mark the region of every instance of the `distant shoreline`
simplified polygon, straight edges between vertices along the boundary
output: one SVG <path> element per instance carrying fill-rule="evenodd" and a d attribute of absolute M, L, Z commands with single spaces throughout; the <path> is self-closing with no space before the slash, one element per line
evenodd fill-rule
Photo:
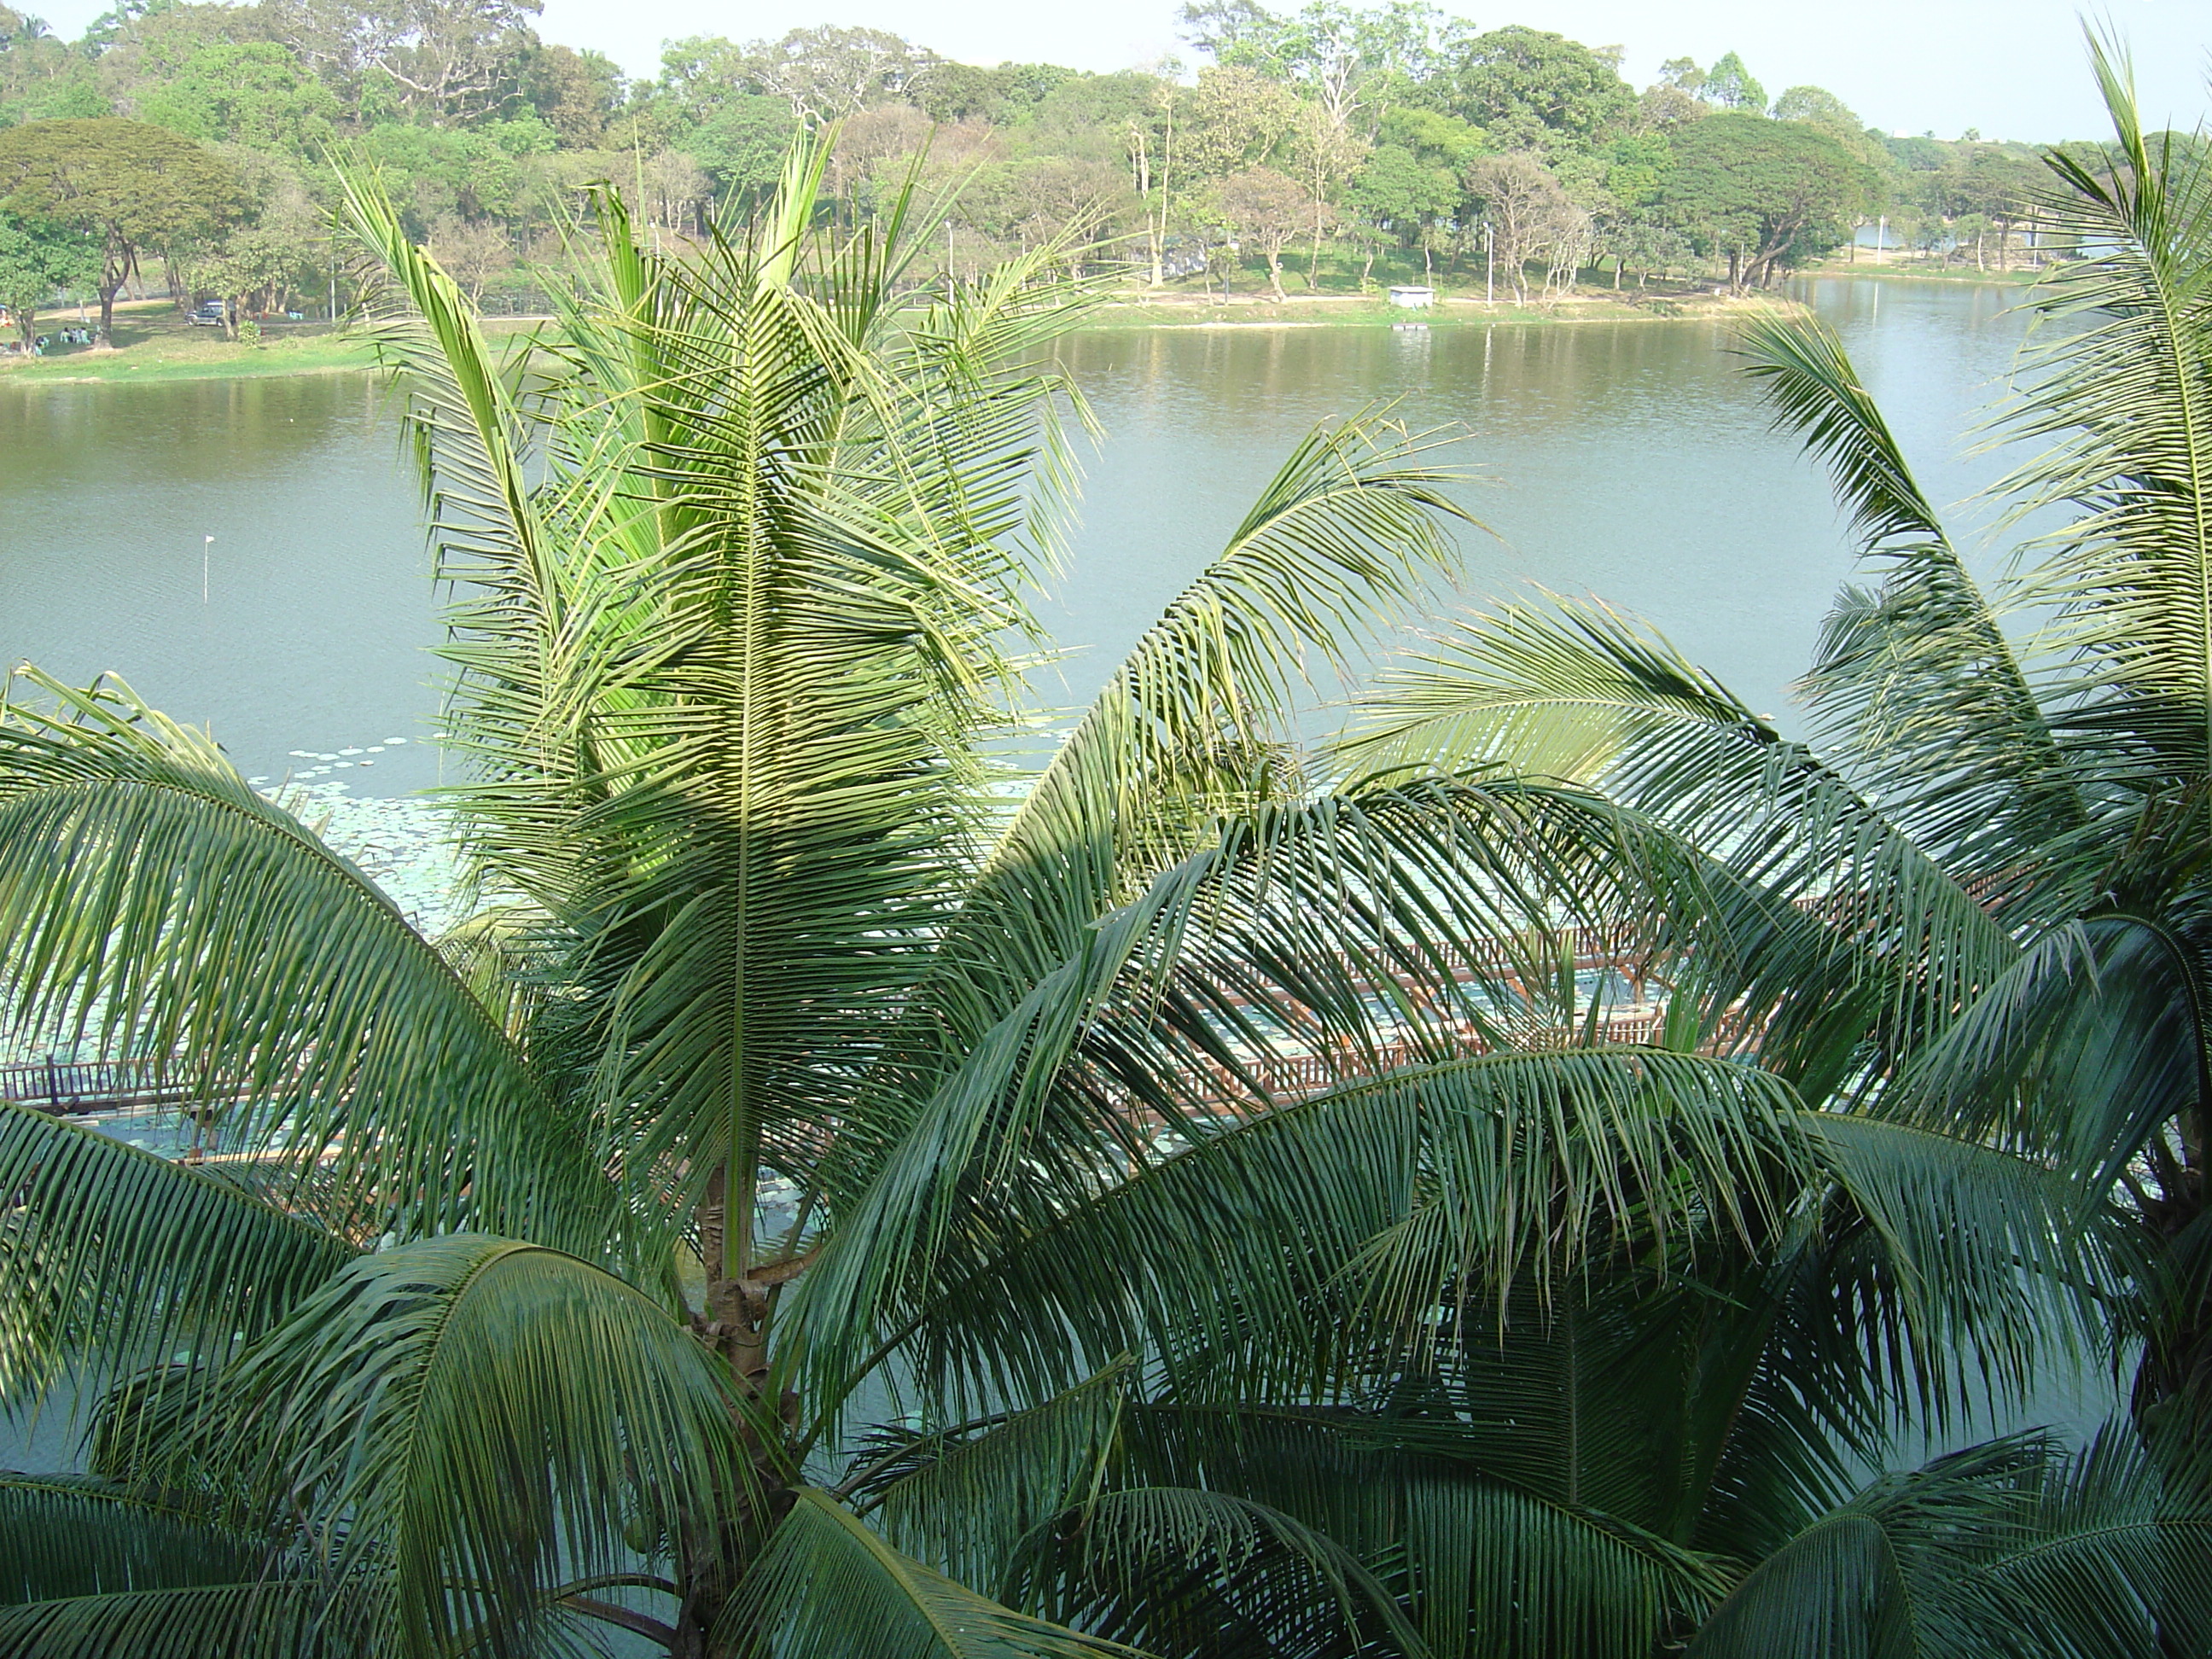
<path fill-rule="evenodd" d="M 1734 297 L 1672 283 L 1665 289 L 1581 289 L 1571 297 L 1522 305 L 1443 289 L 1431 308 L 1399 308 L 1376 295 L 1291 295 L 1280 302 L 1264 294 L 1235 293 L 1224 302 L 1201 294 L 1126 295 L 1102 303 L 1083 326 L 1109 331 L 1504 326 L 1550 326 L 1590 323 L 1723 321 L 1760 310 L 1796 309 L 1796 303 L 1774 292 Z M 168 332 L 126 344 L 113 352 L 77 350 L 44 359 L 0 358 L 0 386 L 160 385 L 368 372 L 374 368 L 374 345 L 364 333 L 325 331 L 301 337 L 276 332 L 258 346 Z M 2031 273 L 1942 273 L 1862 264 L 1825 264 L 1798 273 L 1802 277 L 1877 276 L 1886 280 L 1983 281 L 2015 286 L 2031 279 Z M 495 331 L 506 331 L 550 319 L 495 317 L 485 319 Z"/>
<path fill-rule="evenodd" d="M 1672 288 L 1658 292 L 1624 289 L 1617 298 L 1609 291 L 1580 290 L 1571 297 L 1520 305 L 1507 301 L 1488 301 L 1440 289 L 1435 305 L 1404 309 L 1375 295 L 1292 295 L 1281 302 L 1264 295 L 1235 294 L 1226 303 L 1194 295 L 1133 297 L 1106 301 L 1086 326 L 1111 328 L 1366 327 L 1433 325 L 1541 325 L 1600 321 L 1703 321 L 1790 303 L 1772 295 L 1727 296 Z"/>
<path fill-rule="evenodd" d="M 277 338 L 256 348 L 228 342 L 192 343 L 191 350 L 168 349 L 164 342 L 128 345 L 112 351 L 80 350 L 41 359 L 0 358 L 0 386 L 161 385 L 212 380 L 248 380 L 365 371 L 374 367 L 372 345 L 363 337 L 323 335 L 302 339 Z"/>
<path fill-rule="evenodd" d="M 116 307 L 117 349 L 70 349 L 44 358 L 0 357 L 0 386 L 145 385 L 267 379 L 366 372 L 375 368 L 375 346 L 368 332 L 356 328 L 331 329 L 327 325 L 271 323 L 258 345 L 230 341 L 219 331 L 183 326 L 169 301 L 143 301 Z M 547 319 L 495 317 L 485 319 L 493 332 L 507 331 Z M 58 312 L 46 333 L 76 325 L 75 319 Z"/>
<path fill-rule="evenodd" d="M 1849 261 L 1829 258 L 1792 273 L 1796 279 L 1850 277 L 2013 288 L 2028 287 L 2050 274 L 2051 265 L 2037 270 L 2017 268 L 2003 270 L 1928 266 L 1911 264 L 1882 264 L 1866 260 Z"/>

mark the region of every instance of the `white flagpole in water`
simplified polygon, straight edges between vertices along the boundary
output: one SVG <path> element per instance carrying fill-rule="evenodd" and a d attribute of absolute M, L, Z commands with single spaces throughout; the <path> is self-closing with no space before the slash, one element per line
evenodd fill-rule
<path fill-rule="evenodd" d="M 215 538 L 211 535 L 204 535 L 203 554 L 203 600 L 204 605 L 209 602 L 209 576 L 210 550 Z"/>

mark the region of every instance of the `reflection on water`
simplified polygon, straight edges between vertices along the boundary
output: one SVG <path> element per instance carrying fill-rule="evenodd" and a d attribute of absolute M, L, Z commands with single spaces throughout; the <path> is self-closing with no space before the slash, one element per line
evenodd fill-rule
<path fill-rule="evenodd" d="M 1314 422 L 1385 404 L 1412 427 L 1462 435 L 1441 456 L 1475 474 L 1462 499 L 1496 535 L 1465 538 L 1469 599 L 1548 588 L 1595 594 L 1650 618 L 1762 708 L 1779 711 L 1849 559 L 1822 481 L 1769 426 L 1718 323 L 1683 321 L 1545 325 L 1101 331 L 1073 337 L 1062 351 L 1104 426 L 1066 578 L 1043 606 L 1049 625 L 1081 653 L 1062 669 L 1071 698 L 1095 688 L 1116 653 L 1220 544 L 1300 434 Z M 112 670 L 179 717 L 208 722 L 249 773 L 272 775 L 310 756 L 425 735 L 435 713 L 434 609 L 415 496 L 380 394 L 365 376 L 139 386 L 12 386 L 0 379 L 0 659 L 29 658 L 70 679 Z M 1957 499 L 1990 474 L 1955 459 L 1962 425 L 2002 373 L 2021 336 L 2009 289 L 1824 278 L 1807 294 L 1839 326 L 1938 501 Z M 373 794 L 430 782 L 434 755 L 416 745 L 331 775 Z"/>

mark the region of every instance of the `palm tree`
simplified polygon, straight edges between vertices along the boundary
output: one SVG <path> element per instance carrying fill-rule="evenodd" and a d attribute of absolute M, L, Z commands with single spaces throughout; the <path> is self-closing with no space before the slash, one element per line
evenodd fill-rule
<path fill-rule="evenodd" d="M 1148 634 L 1009 814 L 998 746 L 1019 732 L 1024 587 L 1048 559 L 1063 466 L 1052 407 L 1066 388 L 1032 361 L 1084 302 L 1036 279 L 1050 252 L 942 295 L 908 289 L 902 220 L 832 246 L 811 229 L 823 147 L 805 146 L 751 234 L 680 260 L 647 256 L 609 199 L 599 280 L 542 349 L 495 362 L 456 289 L 368 188 L 349 207 L 411 312 L 387 343 L 409 388 L 444 575 L 459 584 L 453 727 L 475 773 L 455 797 L 487 908 L 464 934 L 434 946 L 291 814 L 247 789 L 214 746 L 109 684 L 77 692 L 27 672 L 9 688 L 3 763 L 6 980 L 18 1016 L 166 1057 L 253 1156 L 219 1170 L 167 1164 L 24 1109 L 5 1111 L 9 1380 L 19 1402 L 64 1385 L 96 1401 L 93 1480 L 33 1480 L 9 1488 L 21 1524 L 70 1529 L 82 1548 L 27 1557 L 10 1638 L 38 1652 L 129 1638 L 137 1651 L 518 1651 L 611 1623 L 696 1653 L 758 1629 L 880 1652 L 1091 1651 L 1100 1644 L 999 1607 L 889 1547 L 807 1462 L 901 1346 L 838 1321 L 939 1242 L 958 1200 L 909 1144 L 965 1122 L 968 1176 L 1055 1157 L 1086 1182 L 1150 1151 L 1162 1122 L 1118 1097 L 1038 1098 L 1096 1003 L 1129 979 L 1203 884 L 1194 868 L 1122 921 L 1108 915 L 1212 840 L 1212 814 L 1271 790 L 1277 718 L 1300 653 L 1339 656 L 1370 614 L 1441 565 L 1438 479 L 1401 433 L 1358 422 L 1302 442 L 1217 561 Z M 777 1307 L 803 1276 L 829 1286 L 811 1323 Z M 797 1187 L 775 1212 L 762 1172 Z"/>
<path fill-rule="evenodd" d="M 170 1164 L 29 1110 L 0 1106 L 0 1297 L 11 1399 L 88 1401 L 89 1474 L 0 1478 L 0 1652 L 501 1654 L 584 1651 L 612 1630 L 683 1655 L 1449 1654 L 1765 1653 L 1811 1620 L 1834 1644 L 2102 1651 L 2204 1616 L 2172 1542 L 2187 1521 L 2124 1438 L 2075 1455 L 2023 1437 L 1866 1481 L 1893 1425 L 2025 1380 L 2045 1347 L 2094 1327 L 2121 1270 L 2063 1178 L 1996 1146 L 1831 1104 L 1812 1072 L 1716 1054 L 1698 995 L 1677 995 L 1655 1041 L 1625 1041 L 1591 953 L 1677 978 L 1720 970 L 1680 937 L 1685 916 L 1802 914 L 1663 822 L 1581 787 L 1465 769 L 1333 774 L 1292 741 L 1300 653 L 1338 661 L 1445 560 L 1443 480 L 1406 436 L 1371 419 L 1312 435 L 1032 775 L 1000 759 L 1022 727 L 1023 591 L 1049 547 L 1064 387 L 1037 363 L 1082 295 L 1037 282 L 1051 250 L 969 288 L 909 289 L 902 222 L 825 242 L 811 228 L 819 149 L 799 149 L 774 207 L 744 239 L 667 259 L 643 253 L 608 200 L 598 283 L 535 349 L 495 362 L 455 289 L 368 189 L 349 207 L 407 305 L 393 336 L 454 613 L 451 726 L 471 775 L 452 795 L 483 905 L 454 938 L 425 942 L 357 870 L 125 688 L 21 677 L 0 720 L 0 963 L 21 1018 L 165 1057 L 251 1158 Z"/>
<path fill-rule="evenodd" d="M 1686 1014 L 1791 1081 L 1802 1098 L 2004 1154 L 2066 1181 L 2080 1224 L 2120 1225 L 2131 1267 L 2106 1316 L 2112 1352 L 2134 1358 L 2130 1412 L 2146 1441 L 2177 1458 L 2212 1419 L 2212 1204 L 2205 1164 L 2212 1110 L 2212 893 L 2203 858 L 2212 786 L 2212 184 L 2199 143 L 2142 133 L 2124 58 L 2094 36 L 2090 52 L 2115 134 L 2095 156 L 2053 150 L 2041 210 L 2084 253 L 2044 281 L 2027 302 L 2038 324 L 1996 429 L 2033 453 L 1993 489 L 2008 524 L 2035 526 L 1993 587 L 1977 580 L 1836 338 L 1814 320 L 1766 319 L 1748 329 L 1749 370 L 1765 384 L 1779 421 L 1826 462 L 1877 580 L 1840 596 L 1805 684 L 1813 740 L 1793 742 L 1650 632 L 1593 604 L 1512 609 L 1458 629 L 1378 702 L 1359 746 L 1370 767 L 1473 764 L 1587 783 L 1712 872 L 1703 892 L 1677 885 L 1667 901 Z"/>

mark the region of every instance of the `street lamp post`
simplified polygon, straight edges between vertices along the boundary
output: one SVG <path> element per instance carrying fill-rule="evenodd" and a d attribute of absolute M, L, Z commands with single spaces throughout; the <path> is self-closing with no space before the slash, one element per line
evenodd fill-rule
<path fill-rule="evenodd" d="M 1486 250 L 1486 306 L 1494 305 L 1494 249 L 1492 223 L 1485 217 L 1484 223 Z"/>

